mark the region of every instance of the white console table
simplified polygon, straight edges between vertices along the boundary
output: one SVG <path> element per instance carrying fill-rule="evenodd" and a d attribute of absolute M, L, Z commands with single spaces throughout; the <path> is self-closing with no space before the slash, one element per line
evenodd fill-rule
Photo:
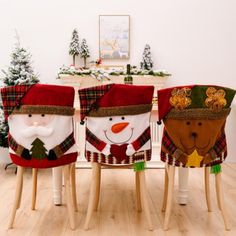
<path fill-rule="evenodd" d="M 64 76 L 57 80 L 59 84 L 73 86 L 75 89 L 75 100 L 74 107 L 76 108 L 76 112 L 74 118 L 75 135 L 76 139 L 80 152 L 77 162 L 77 167 L 83 168 L 84 167 L 88 167 L 91 165 L 85 160 L 84 153 L 85 139 L 85 135 L 84 126 L 81 126 L 79 122 L 80 121 L 79 112 L 79 106 L 78 89 L 93 86 L 110 83 L 124 83 L 123 80 L 124 76 L 112 76 L 110 81 L 106 80 L 102 82 L 95 79 L 89 76 Z M 151 124 L 152 146 L 152 160 L 148 164 L 147 168 L 165 168 L 159 157 L 161 140 L 162 134 L 162 126 L 158 126 L 156 122 L 158 116 L 157 107 L 154 104 L 151 117 Z M 133 76 L 133 83 L 137 85 L 154 85 L 155 89 L 154 96 L 157 94 L 157 90 L 163 88 L 165 84 L 167 77 L 149 76 Z M 62 178 L 61 167 L 53 168 L 53 197 L 55 205 L 61 205 Z M 179 204 L 187 204 L 188 194 L 187 186 L 188 182 L 188 169 L 183 168 L 179 168 Z"/>

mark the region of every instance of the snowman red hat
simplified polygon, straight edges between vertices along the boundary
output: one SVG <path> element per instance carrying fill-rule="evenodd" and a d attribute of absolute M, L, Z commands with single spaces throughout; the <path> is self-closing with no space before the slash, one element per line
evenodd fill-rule
<path fill-rule="evenodd" d="M 73 102 L 74 102 L 74 87 L 40 84 L 35 84 L 33 85 L 21 85 L 5 87 L 1 89 L 1 92 L 3 105 L 5 120 L 12 114 L 38 114 L 42 113 L 44 114 L 48 114 L 69 115 L 70 116 L 74 114 Z M 63 95 L 63 100 L 61 97 L 62 93 L 67 95 Z"/>
<path fill-rule="evenodd" d="M 81 118 L 82 122 L 86 116 L 95 117 L 117 116 L 122 115 L 135 115 L 150 112 L 152 108 L 152 103 L 154 87 L 152 86 L 141 86 L 118 84 L 109 84 L 105 85 L 87 88 L 79 90 Z"/>

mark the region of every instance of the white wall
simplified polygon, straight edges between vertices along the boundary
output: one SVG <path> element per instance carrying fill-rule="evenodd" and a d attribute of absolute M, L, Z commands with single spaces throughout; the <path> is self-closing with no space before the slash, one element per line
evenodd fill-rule
<path fill-rule="evenodd" d="M 204 84 L 217 84 L 236 88 L 236 0 L 149 0 L 145 1 L 131 0 L 101 0 L 97 1 L 81 0 L 0 0 L 0 68 L 4 69 L 9 64 L 11 52 L 15 41 L 15 28 L 19 33 L 22 45 L 28 48 L 33 55 L 35 71 L 39 73 L 41 81 L 51 83 L 55 82 L 56 73 L 62 64 L 71 65 L 71 59 L 67 52 L 73 28 L 78 27 L 80 37 L 87 38 L 93 60 L 98 58 L 98 14 L 129 14 L 131 18 L 131 59 L 122 63 L 139 64 L 144 46 L 147 42 L 151 45 L 152 53 L 156 69 L 165 69 L 173 74 L 166 86 L 197 83 Z M 233 111 L 229 119 L 227 130 L 229 145 L 229 161 L 236 160 L 233 155 L 236 151 L 235 139 L 236 129 L 236 111 Z M 116 65 L 116 62 L 109 62 Z"/>

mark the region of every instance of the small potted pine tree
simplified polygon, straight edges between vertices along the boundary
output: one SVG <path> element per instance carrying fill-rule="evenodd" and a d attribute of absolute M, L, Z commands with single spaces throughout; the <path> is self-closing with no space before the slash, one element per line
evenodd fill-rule
<path fill-rule="evenodd" d="M 151 70 L 153 66 L 153 62 L 151 58 L 151 49 L 149 44 L 146 44 L 143 52 L 142 59 L 141 64 L 140 62 L 141 69 L 146 70 Z"/>
<path fill-rule="evenodd" d="M 88 57 L 90 57 L 90 54 L 86 40 L 87 39 L 83 39 L 81 43 L 80 52 L 80 57 L 84 59 L 84 67 L 86 70 L 86 62 Z"/>
<path fill-rule="evenodd" d="M 73 59 L 73 64 L 75 67 L 75 57 L 79 55 L 80 50 L 79 45 L 79 41 L 78 30 L 76 29 L 74 29 L 72 33 L 72 36 L 69 48 L 69 55 L 72 55 Z"/>

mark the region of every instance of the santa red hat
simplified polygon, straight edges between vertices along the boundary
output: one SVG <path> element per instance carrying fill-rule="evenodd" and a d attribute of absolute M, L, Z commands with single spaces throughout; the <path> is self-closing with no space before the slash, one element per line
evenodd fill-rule
<path fill-rule="evenodd" d="M 180 119 L 217 119 L 226 117 L 230 111 L 230 107 L 236 91 L 232 89 L 224 87 L 212 85 L 189 85 L 185 86 L 181 86 L 164 89 L 158 91 L 158 105 L 159 121 L 165 118 Z"/>
<path fill-rule="evenodd" d="M 5 87 L 1 89 L 1 92 L 4 114 L 6 120 L 11 114 L 38 114 L 42 113 L 44 114 L 48 114 L 69 115 L 70 116 L 74 114 L 74 110 L 73 106 L 74 102 L 74 88 L 67 86 L 50 85 L 44 84 L 36 84 L 32 85 L 21 85 Z"/>
<path fill-rule="evenodd" d="M 151 111 L 152 107 L 152 102 L 153 96 L 154 86 L 141 86 L 121 84 L 109 84 L 105 85 L 87 88 L 79 90 L 80 106 L 81 121 L 83 121 L 86 116 L 96 117 L 100 117 L 120 115 L 132 115 L 145 113 Z"/>

